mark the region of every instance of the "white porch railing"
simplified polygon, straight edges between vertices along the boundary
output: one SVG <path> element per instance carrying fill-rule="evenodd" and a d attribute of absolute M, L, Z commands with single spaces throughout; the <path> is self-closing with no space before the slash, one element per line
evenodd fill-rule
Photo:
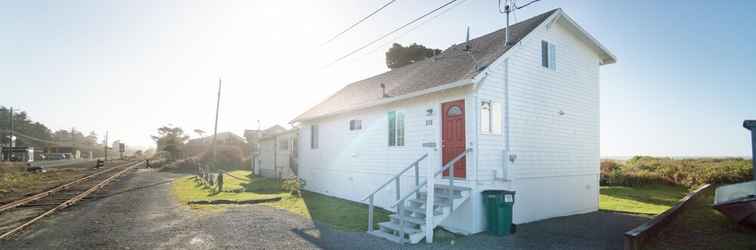
<path fill-rule="evenodd" d="M 374 199 L 375 194 L 393 182 L 396 183 L 396 197 L 395 202 L 391 204 L 392 208 L 396 207 L 396 212 L 400 219 L 399 232 L 399 241 L 403 244 L 405 233 L 404 231 L 405 221 L 402 217 L 406 200 L 413 195 L 419 196 L 419 192 L 424 186 L 426 189 L 426 209 L 425 224 L 426 241 L 431 243 L 432 239 L 433 229 L 435 228 L 434 215 L 433 211 L 435 202 L 435 178 L 448 170 L 449 172 L 448 184 L 450 189 L 447 193 L 450 207 L 449 214 L 454 211 L 454 192 L 450 191 L 454 188 L 454 165 L 459 161 L 465 158 L 468 153 L 473 150 L 468 148 L 444 165 L 441 169 L 434 171 L 433 164 L 429 164 L 427 175 L 431 178 L 426 178 L 421 184 L 419 180 L 419 163 L 429 155 L 427 153 L 394 176 L 374 191 L 361 200 L 369 200 L 368 223 L 368 232 L 373 232 L 373 221 Z M 415 188 L 408 193 L 402 196 L 400 190 L 400 179 L 403 174 L 414 167 L 415 173 Z"/>

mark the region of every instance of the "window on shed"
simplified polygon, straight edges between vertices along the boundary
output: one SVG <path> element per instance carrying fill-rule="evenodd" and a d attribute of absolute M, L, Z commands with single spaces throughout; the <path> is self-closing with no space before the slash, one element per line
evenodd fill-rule
<path fill-rule="evenodd" d="M 362 129 L 361 120 L 350 120 L 349 123 L 349 130 L 352 131 L 356 130 L 360 130 Z"/>
<path fill-rule="evenodd" d="M 397 111 L 392 111 L 388 113 L 388 140 L 389 138 L 388 146 L 405 146 L 404 139 L 405 132 L 404 121 L 404 113 Z"/>
<path fill-rule="evenodd" d="M 315 125 L 311 125 L 311 129 L 310 133 L 311 137 L 310 139 L 311 145 L 311 149 L 317 149 L 319 146 L 319 130 L 318 125 L 314 124 Z"/>
<path fill-rule="evenodd" d="M 542 41 L 541 46 L 541 50 L 542 54 L 541 58 L 543 67 L 554 70 L 556 69 L 555 53 L 556 53 L 555 49 L 555 45 L 546 41 Z"/>
<path fill-rule="evenodd" d="M 481 103 L 480 118 L 480 123 L 481 133 L 486 134 L 501 134 L 501 126 L 502 122 L 501 109 L 501 104 L 497 102 L 491 101 L 485 101 Z"/>

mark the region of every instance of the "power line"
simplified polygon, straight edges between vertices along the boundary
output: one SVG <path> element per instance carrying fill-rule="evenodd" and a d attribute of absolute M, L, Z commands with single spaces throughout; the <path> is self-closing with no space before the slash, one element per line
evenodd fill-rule
<path fill-rule="evenodd" d="M 437 8 L 420 16 L 405 24 L 393 30 L 362 46 L 356 49 L 337 59 L 328 65 L 326 66 L 330 66 L 362 50 L 391 35 L 392 34 L 397 32 L 408 26 L 413 24 L 418 21 L 453 3 L 458 0 L 452 0 Z"/>
<path fill-rule="evenodd" d="M 460 0 L 459 2 L 450 7 L 434 16 L 433 16 L 426 20 L 420 23 L 414 27 L 400 34 L 393 39 L 376 47 L 365 54 L 368 55 L 374 53 L 378 50 L 383 48 L 391 43 L 395 42 L 403 37 L 408 34 L 431 22 L 441 16 L 445 14 L 468 1 L 469 0 Z"/>
<path fill-rule="evenodd" d="M 387 7 L 395 2 L 397 0 L 392 0 L 382 6 L 368 15 L 359 20 L 358 21 L 339 33 L 334 36 L 325 42 L 325 43 L 322 44 L 325 45 L 331 42 L 358 25 Z"/>

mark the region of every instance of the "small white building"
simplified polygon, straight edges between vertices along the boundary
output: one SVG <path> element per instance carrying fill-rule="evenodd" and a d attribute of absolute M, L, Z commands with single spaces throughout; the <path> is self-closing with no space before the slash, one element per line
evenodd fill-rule
<path fill-rule="evenodd" d="M 486 230 L 485 215 L 481 192 L 487 190 L 503 190 L 516 191 L 513 222 L 518 224 L 549 218 L 597 211 L 599 194 L 599 67 L 617 61 L 611 53 L 559 8 L 512 25 L 507 45 L 505 28 L 450 47 L 439 55 L 350 84 L 292 121 L 300 128 L 299 174 L 307 183 L 305 188 L 311 191 L 378 206 L 396 212 L 401 208 L 401 216 L 395 215 L 390 222 L 379 222 L 380 229 L 369 233 L 396 241 L 403 239 L 415 243 L 425 238 L 432 238 L 432 230 L 425 229 L 440 226 L 457 233 L 472 234 Z M 448 172 L 427 177 L 440 171 L 444 165 L 454 169 L 453 178 L 448 177 Z"/>
<path fill-rule="evenodd" d="M 297 139 L 298 129 L 292 129 L 268 135 L 263 137 L 259 140 L 260 150 L 259 164 L 257 164 L 254 173 L 257 175 L 269 178 L 274 178 L 281 179 L 290 178 L 296 176 L 297 160 Z"/>

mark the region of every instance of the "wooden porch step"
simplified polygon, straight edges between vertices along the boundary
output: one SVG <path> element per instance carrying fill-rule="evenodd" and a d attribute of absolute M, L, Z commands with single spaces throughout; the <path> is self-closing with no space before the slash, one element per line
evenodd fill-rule
<path fill-rule="evenodd" d="M 379 230 L 376 230 L 368 232 L 368 234 L 388 240 L 396 243 L 400 243 L 400 239 L 398 236 Z"/>
<path fill-rule="evenodd" d="M 471 189 L 472 188 L 461 186 L 456 186 L 458 185 L 452 186 L 451 186 L 444 184 L 435 184 L 435 188 L 438 189 L 442 189 L 460 191 L 470 191 Z"/>
<path fill-rule="evenodd" d="M 404 210 L 416 213 L 425 215 L 426 213 L 426 209 L 424 208 L 406 207 L 405 206 L 403 210 Z M 437 210 L 434 209 L 434 216 L 437 216 L 443 214 Z"/>
<path fill-rule="evenodd" d="M 393 231 L 399 232 L 402 225 L 390 222 L 383 222 L 378 224 L 380 227 L 392 230 Z M 405 235 L 406 234 L 413 234 L 422 232 L 422 230 L 412 227 L 410 223 L 405 223 L 404 227 L 403 227 Z"/>
<path fill-rule="evenodd" d="M 448 192 L 434 192 L 435 199 L 448 199 Z M 420 193 L 419 191 L 419 199 L 424 199 L 426 196 L 427 198 L 427 193 L 425 191 L 421 191 Z M 453 199 L 457 199 L 462 198 L 462 195 L 458 193 L 453 193 L 452 196 Z"/>
<path fill-rule="evenodd" d="M 425 225 L 425 219 L 421 218 L 414 217 L 408 216 L 400 216 L 395 214 L 390 216 L 392 219 L 399 220 L 403 220 L 410 223 L 418 225 Z"/>
<path fill-rule="evenodd" d="M 434 208 L 438 208 L 447 207 L 451 205 L 451 204 L 448 199 L 439 197 L 435 197 L 437 198 L 434 201 Z M 417 204 L 419 208 L 420 207 L 424 206 L 426 204 L 426 200 L 424 199 L 410 199 L 407 201 Z"/>

